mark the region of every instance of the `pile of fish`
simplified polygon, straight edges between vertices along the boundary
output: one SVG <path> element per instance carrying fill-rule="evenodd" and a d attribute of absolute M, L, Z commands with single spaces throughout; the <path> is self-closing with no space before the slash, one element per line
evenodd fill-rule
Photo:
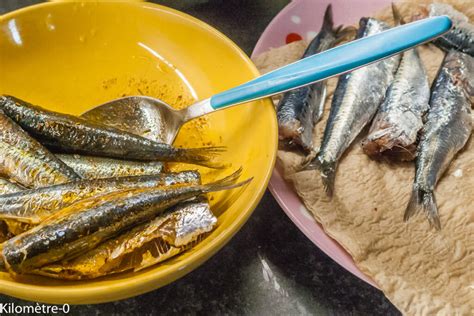
<path fill-rule="evenodd" d="M 419 211 L 424 211 L 430 223 L 437 229 L 441 229 L 435 197 L 433 192 L 437 183 L 457 153 L 465 146 L 472 132 L 471 110 L 474 94 L 474 27 L 465 16 L 447 4 L 430 4 L 427 10 L 412 18 L 417 19 L 429 16 L 450 15 L 454 28 L 432 43 L 447 52 L 434 83 L 430 89 L 427 75 L 416 48 L 340 76 L 333 98 L 327 123 L 320 148 L 314 148 L 312 141 L 314 126 L 321 117 L 325 100 L 325 82 L 321 82 L 307 88 L 286 92 L 277 107 L 280 138 L 282 145 L 292 144 L 309 155 L 304 170 L 319 170 L 328 196 L 333 197 L 338 162 L 349 147 L 365 128 L 370 126 L 368 133 L 361 144 L 364 152 L 373 159 L 387 158 L 397 161 L 416 161 L 416 175 L 412 195 L 404 216 L 406 220 Z M 335 44 L 339 28 L 333 30 L 330 5 L 326 12 L 322 30 L 309 45 L 304 57 L 310 52 L 315 53 L 331 47 L 325 41 Z M 361 18 L 357 39 L 387 30 L 390 26 L 373 18 Z M 405 22 L 393 5 L 394 19 L 397 25 Z"/>
<path fill-rule="evenodd" d="M 215 147 L 183 149 L 163 143 L 131 133 L 126 121 L 106 125 L 96 121 L 50 111 L 11 96 L 0 96 L 0 172 L 3 177 L 0 181 L 0 270 L 15 276 L 19 274 L 36 274 L 68 280 L 88 279 L 125 271 L 138 271 L 174 256 L 192 247 L 205 237 L 215 227 L 217 220 L 209 208 L 205 193 L 236 188 L 246 184 L 249 180 L 238 182 L 242 169 L 222 179 L 203 185 L 198 171 L 166 172 L 164 161 L 192 163 L 215 168 L 223 165 L 214 160 L 223 148 Z"/>

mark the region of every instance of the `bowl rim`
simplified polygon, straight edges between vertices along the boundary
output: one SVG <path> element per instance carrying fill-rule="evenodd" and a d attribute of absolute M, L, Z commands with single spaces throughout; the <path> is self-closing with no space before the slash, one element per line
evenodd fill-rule
<path fill-rule="evenodd" d="M 205 244 L 197 251 L 172 265 L 164 265 L 161 270 L 154 273 L 138 274 L 130 278 L 110 281 L 105 279 L 103 283 L 86 288 L 65 286 L 61 285 L 49 287 L 0 279 L 0 284 L 10 288 L 0 293 L 27 300 L 56 304 L 92 304 L 109 302 L 128 298 L 158 289 L 182 277 L 198 267 L 202 264 L 228 243 L 247 221 L 261 200 L 268 186 L 276 160 L 278 141 L 276 115 L 271 115 L 271 124 L 274 131 L 271 145 L 272 149 L 267 159 L 269 163 L 268 168 L 264 171 L 263 182 L 258 192 L 249 203 L 247 208 L 242 210 L 233 221 L 219 234 Z M 208 24 L 186 13 L 162 5 L 145 2 L 131 2 L 125 1 L 120 3 L 140 7 L 144 9 L 151 9 L 174 15 L 189 22 L 223 42 L 244 62 L 254 77 L 260 76 L 259 72 L 251 60 L 235 43 L 222 33 Z M 74 2 L 46 2 L 22 8 L 4 14 L 0 17 L 0 21 L 14 18 L 19 15 L 45 7 L 70 5 Z M 263 106 L 274 108 L 270 98 L 261 99 Z M 118 3 L 104 2 L 99 5 L 115 5 Z M 150 267 L 150 272 L 155 268 Z"/>

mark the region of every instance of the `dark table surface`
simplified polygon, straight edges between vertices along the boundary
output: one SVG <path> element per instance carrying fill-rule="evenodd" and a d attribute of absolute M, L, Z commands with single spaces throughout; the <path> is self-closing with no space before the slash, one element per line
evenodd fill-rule
<path fill-rule="evenodd" d="M 239 314 L 262 315 L 304 315 L 308 314 L 323 315 L 399 315 L 398 311 L 379 291 L 352 275 L 327 256 L 306 238 L 288 218 L 268 191 L 267 191 L 251 218 L 229 243 L 217 254 L 191 273 L 170 285 L 140 296 L 107 304 L 72 306 L 71 313 L 79 315 L 104 314 L 124 315 L 181 314 Z M 168 0 L 155 2 L 179 9 L 208 23 L 221 31 L 239 45 L 249 55 L 260 35 L 271 20 L 289 1 L 285 0 L 250 0 L 244 1 L 222 0 L 194 0 L 178 1 Z M 27 0 L 0 0 L 0 14 L 43 1 Z M 0 295 L 0 303 L 14 303 L 18 305 L 28 305 L 33 303 Z"/>

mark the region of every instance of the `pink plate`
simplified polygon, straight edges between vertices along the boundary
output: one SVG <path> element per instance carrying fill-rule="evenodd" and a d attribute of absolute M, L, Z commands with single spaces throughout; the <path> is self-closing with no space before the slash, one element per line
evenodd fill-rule
<path fill-rule="evenodd" d="M 335 25 L 346 24 L 344 25 L 355 24 L 362 16 L 369 16 L 373 13 L 389 5 L 392 0 L 335 0 L 331 1 L 323 0 L 294 0 L 281 11 L 271 22 L 261 36 L 251 56 L 255 57 L 271 48 L 282 46 L 289 42 L 300 39 L 312 39 L 321 26 L 325 9 L 328 4 L 332 3 Z M 285 182 L 277 165 L 270 181 L 269 188 L 275 198 L 286 213 L 302 232 L 319 248 L 340 265 L 361 279 L 376 287 L 375 283 L 358 269 L 350 255 L 334 240 L 325 233 L 321 225 L 316 222 L 302 203 L 290 184 Z"/>

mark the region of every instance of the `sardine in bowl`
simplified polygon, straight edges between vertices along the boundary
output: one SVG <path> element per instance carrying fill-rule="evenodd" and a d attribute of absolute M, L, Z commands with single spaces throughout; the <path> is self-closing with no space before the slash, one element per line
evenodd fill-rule
<path fill-rule="evenodd" d="M 172 105 L 185 106 L 256 77 L 258 72 L 246 55 L 226 37 L 203 22 L 177 11 L 149 3 L 107 2 L 95 3 L 53 2 L 25 8 L 0 17 L 0 94 L 9 94 L 55 111 L 78 115 L 95 106 L 123 95 L 148 95 L 159 98 Z M 174 145 L 186 147 L 197 147 L 208 145 L 227 146 L 227 151 L 219 158 L 230 165 L 222 170 L 202 169 L 204 182 L 224 176 L 243 166 L 242 180 L 253 176 L 253 180 L 247 187 L 210 195 L 211 208 L 218 218 L 218 225 L 212 233 L 194 248 L 158 265 L 136 272 L 124 273 L 87 281 L 61 281 L 45 277 L 29 276 L 13 279 L 6 273 L 0 272 L 0 293 L 38 302 L 79 304 L 105 302 L 134 296 L 163 286 L 190 272 L 223 247 L 247 220 L 263 195 L 274 165 L 277 145 L 277 126 L 273 106 L 269 100 L 262 100 L 218 112 L 183 127 Z M 175 169 L 197 169 L 192 165 L 174 165 Z"/>

